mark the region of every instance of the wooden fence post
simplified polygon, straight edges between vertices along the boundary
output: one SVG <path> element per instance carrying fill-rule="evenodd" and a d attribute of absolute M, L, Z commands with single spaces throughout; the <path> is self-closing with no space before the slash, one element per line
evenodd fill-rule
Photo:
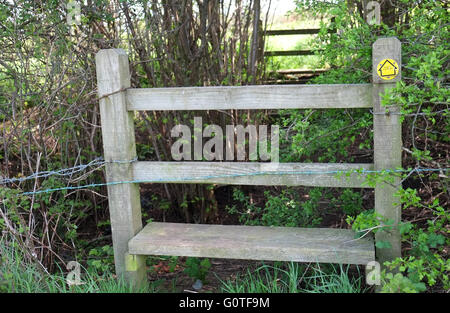
<path fill-rule="evenodd" d="M 98 89 L 98 95 L 100 99 L 100 108 L 104 154 L 106 165 L 106 176 L 107 182 L 129 181 L 133 180 L 131 161 L 136 158 L 135 136 L 134 131 L 133 112 L 127 111 L 125 88 L 130 88 L 130 76 L 128 58 L 127 54 L 121 49 L 108 49 L 99 51 L 96 56 L 96 66 Z M 137 285 L 141 284 L 146 276 L 144 256 L 129 256 L 128 251 L 128 242 L 142 227 L 140 198 L 138 184 L 120 184 L 108 185 L 108 195 L 116 274 L 124 277 L 127 281 Z"/>
<path fill-rule="evenodd" d="M 375 170 L 390 169 L 395 169 L 402 166 L 401 157 L 402 146 L 401 123 L 398 106 L 383 107 L 381 104 L 382 95 L 389 89 L 395 87 L 395 83 L 401 79 L 401 42 L 395 37 L 388 38 L 380 38 L 373 44 L 372 57 L 373 66 L 372 70 L 373 74 L 373 100 L 374 148 L 374 164 Z M 390 220 L 394 220 L 394 225 L 398 224 L 401 220 L 401 206 L 393 204 L 400 202 L 393 194 L 398 190 L 400 182 L 400 178 L 395 178 L 392 184 L 384 183 L 378 183 L 375 189 L 375 211 Z M 376 251 L 377 260 L 381 263 L 401 256 L 401 238 L 397 226 L 393 230 L 385 231 L 378 231 L 376 234 L 376 242 L 390 242 L 391 248 L 377 248 Z"/>

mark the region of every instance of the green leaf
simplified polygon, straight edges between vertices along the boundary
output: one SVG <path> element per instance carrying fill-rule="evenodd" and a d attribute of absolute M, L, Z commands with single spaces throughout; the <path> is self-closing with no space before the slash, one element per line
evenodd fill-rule
<path fill-rule="evenodd" d="M 430 247 L 435 248 L 439 245 L 443 245 L 445 242 L 445 238 L 443 235 L 439 234 L 431 233 L 428 238 L 427 242 Z"/>
<path fill-rule="evenodd" d="M 385 241 L 377 241 L 375 245 L 377 248 L 382 249 L 386 249 L 386 248 L 388 249 L 392 247 L 393 246 L 389 243 L 391 242 Z"/>
<path fill-rule="evenodd" d="M 413 227 L 414 226 L 410 223 L 400 223 L 399 226 L 400 235 L 401 234 L 403 235 L 409 233 L 410 231 Z"/>

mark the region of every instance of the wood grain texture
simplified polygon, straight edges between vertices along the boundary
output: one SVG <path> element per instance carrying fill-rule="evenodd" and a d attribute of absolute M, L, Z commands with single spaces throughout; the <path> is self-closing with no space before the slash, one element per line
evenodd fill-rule
<path fill-rule="evenodd" d="M 129 242 L 129 250 L 131 254 L 183 256 L 240 259 L 258 260 L 337 263 L 352 264 L 365 264 L 375 259 L 374 246 L 371 238 L 365 238 L 354 241 L 354 232 L 350 230 L 323 228 L 302 228 L 280 227 L 214 225 L 197 224 L 163 223 L 151 222 Z"/>
<path fill-rule="evenodd" d="M 128 110 L 191 110 L 262 109 L 302 109 L 311 108 L 315 109 L 336 108 L 372 108 L 372 84 L 337 84 L 335 85 L 261 85 L 255 86 L 195 87 L 151 88 L 127 89 Z"/>
<path fill-rule="evenodd" d="M 125 93 L 123 92 L 113 93 L 130 86 L 130 78 L 128 58 L 126 53 L 120 49 L 108 49 L 99 51 L 96 56 L 96 64 L 98 91 L 99 97 L 112 93 L 114 94 L 100 99 L 100 108 L 104 153 L 105 161 L 130 161 L 136 157 L 133 114 L 127 111 Z M 124 275 L 126 279 L 132 283 L 140 283 L 143 279 L 142 274 L 146 272 L 141 270 L 131 271 L 126 271 L 126 263 L 127 243 L 136 233 L 142 229 L 140 197 L 137 184 L 122 184 L 118 185 L 108 185 L 108 198 L 114 251 L 115 265 L 117 275 Z M 106 163 L 106 182 L 119 181 L 128 181 L 132 179 L 131 163 Z"/>
<path fill-rule="evenodd" d="M 352 174 L 348 177 L 344 175 L 338 178 L 336 173 L 318 174 L 316 172 L 347 171 L 360 169 L 369 170 L 373 170 L 373 164 L 344 164 L 322 163 L 277 163 L 239 162 L 135 162 L 133 165 L 133 179 L 141 181 L 154 180 L 155 182 L 178 183 L 209 183 L 239 185 L 276 185 L 299 186 L 336 187 L 371 188 L 363 184 L 365 174 Z M 283 175 L 275 172 L 293 172 L 300 172 L 299 173 Z M 268 173 L 261 175 L 260 172 Z"/>
<path fill-rule="evenodd" d="M 390 169 L 394 169 L 402 166 L 401 156 L 402 154 L 402 138 L 401 115 L 397 114 L 384 114 L 388 108 L 388 112 L 398 113 L 400 110 L 398 106 L 390 106 L 387 108 L 381 104 L 382 95 L 389 89 L 395 87 L 395 80 L 385 81 L 378 79 L 374 81 L 373 93 L 374 113 L 373 117 L 374 133 L 374 164 L 376 170 Z M 396 178 L 390 184 L 381 182 L 376 185 L 375 192 L 375 211 L 390 220 L 394 221 L 395 225 L 401 221 L 401 206 L 393 203 L 399 203 L 399 199 L 394 196 L 400 186 L 400 178 Z M 373 46 L 373 70 L 376 71 L 376 66 L 381 58 L 391 58 L 397 61 L 401 67 L 401 45 L 396 37 L 378 39 Z M 376 235 L 376 241 L 386 241 L 390 243 L 392 248 L 377 249 L 377 258 L 381 264 L 385 261 L 394 259 L 401 256 L 401 237 L 397 228 L 388 232 L 384 231 L 378 231 Z M 401 72 L 397 77 L 401 77 Z"/>

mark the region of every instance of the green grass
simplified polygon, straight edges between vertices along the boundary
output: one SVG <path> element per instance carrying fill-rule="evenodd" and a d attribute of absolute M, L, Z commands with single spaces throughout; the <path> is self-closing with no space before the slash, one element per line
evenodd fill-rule
<path fill-rule="evenodd" d="M 141 288 L 135 288 L 109 272 L 99 274 L 96 270 L 81 268 L 81 284 L 69 286 L 67 282 L 67 270 L 60 270 L 53 274 L 48 274 L 36 264 L 26 259 L 20 249 L 15 244 L 0 242 L 0 293 L 9 293 L 128 293 L 133 292 L 146 293 L 163 292 L 161 285 L 162 281 L 149 283 Z M 360 293 L 365 291 L 362 286 L 363 275 L 359 275 L 359 278 L 353 278 L 348 271 L 349 267 L 328 265 L 316 265 L 307 267 L 305 264 L 280 262 L 275 262 L 273 266 L 264 264 L 253 271 L 247 269 L 246 273 L 238 275 L 233 279 L 223 280 L 217 277 L 220 283 L 219 290 L 226 293 Z M 176 290 L 177 279 L 172 279 L 172 291 Z"/>
<path fill-rule="evenodd" d="M 245 275 L 238 275 L 232 280 L 222 281 L 221 291 L 227 293 L 297 293 L 301 292 L 306 293 L 360 293 L 365 291 L 362 286 L 362 276 L 355 278 L 350 277 L 348 270 L 348 266 L 345 268 L 341 265 L 337 267 L 330 264 L 328 271 L 323 270 L 318 263 L 311 270 L 313 274 L 307 277 L 306 266 L 291 262 L 286 266 L 278 265 L 272 266 L 264 265 L 251 272 L 249 269 Z"/>
<path fill-rule="evenodd" d="M 222 282 L 221 291 L 227 293 L 295 293 L 299 292 L 298 286 L 299 270 L 299 265 L 295 263 L 289 263 L 287 271 L 278 266 L 272 266 L 264 265 L 260 267 L 253 272 L 247 269 L 247 273 L 243 276 L 237 275 L 235 279 L 224 281 L 219 279 Z"/>
<path fill-rule="evenodd" d="M 22 252 L 12 244 L 7 245 L 3 242 L 0 242 L 0 292 L 7 293 L 106 293 L 157 292 L 157 288 L 153 284 L 149 284 L 141 288 L 134 288 L 123 280 L 115 277 L 112 273 L 108 272 L 100 274 L 98 272 L 81 268 L 81 284 L 69 286 L 66 281 L 66 275 L 68 274 L 61 270 L 55 274 L 48 274 L 37 265 L 26 260 Z"/>
<path fill-rule="evenodd" d="M 306 286 L 303 290 L 303 292 L 310 293 L 361 293 L 367 290 L 362 286 L 362 282 L 364 275 L 358 275 L 358 278 L 353 278 L 348 274 L 349 266 L 340 265 L 336 266 L 333 265 L 329 271 L 322 270 L 319 264 L 312 268 L 313 274 L 304 278 L 304 281 Z"/>

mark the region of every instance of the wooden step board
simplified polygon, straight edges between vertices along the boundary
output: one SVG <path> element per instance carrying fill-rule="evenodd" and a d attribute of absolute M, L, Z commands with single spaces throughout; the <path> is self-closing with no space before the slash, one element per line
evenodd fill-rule
<path fill-rule="evenodd" d="M 162 255 L 259 260 L 280 261 L 313 262 L 355 264 L 366 264 L 370 261 L 375 260 L 374 244 L 372 238 L 366 238 L 354 240 L 354 232 L 350 230 L 323 228 L 304 228 L 280 227 L 214 225 L 152 222 L 146 226 L 133 238 L 129 242 L 129 253 L 139 255 Z"/>

